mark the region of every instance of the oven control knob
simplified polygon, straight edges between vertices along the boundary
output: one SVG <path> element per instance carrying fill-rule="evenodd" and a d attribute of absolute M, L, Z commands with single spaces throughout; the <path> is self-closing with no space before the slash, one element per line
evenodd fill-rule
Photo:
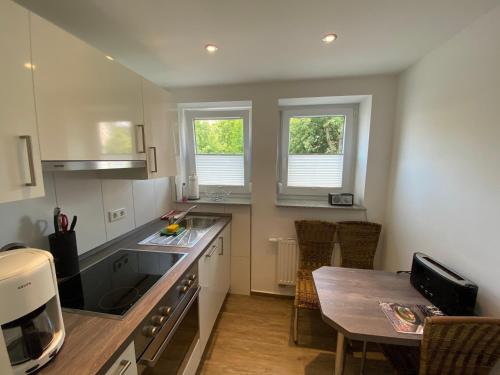
<path fill-rule="evenodd" d="M 161 315 L 155 315 L 151 317 L 151 322 L 156 326 L 161 326 L 164 322 L 166 319 L 166 317 Z"/>
<path fill-rule="evenodd" d="M 185 284 L 185 285 L 190 286 L 193 284 L 193 280 L 190 279 L 186 281 Z"/>
<path fill-rule="evenodd" d="M 181 287 L 180 292 L 182 293 L 186 293 L 189 289 L 190 288 L 186 285 L 185 285 Z"/>
<path fill-rule="evenodd" d="M 142 331 L 143 335 L 147 337 L 153 337 L 157 334 L 158 330 L 158 327 L 149 325 L 147 326 L 145 326 Z"/>
<path fill-rule="evenodd" d="M 159 313 L 163 316 L 167 317 L 170 316 L 173 310 L 172 307 L 167 306 L 163 306 L 159 308 Z"/>
<path fill-rule="evenodd" d="M 192 281 L 196 280 L 197 276 L 196 274 L 192 274 L 188 276 L 189 280 L 193 280 Z"/>

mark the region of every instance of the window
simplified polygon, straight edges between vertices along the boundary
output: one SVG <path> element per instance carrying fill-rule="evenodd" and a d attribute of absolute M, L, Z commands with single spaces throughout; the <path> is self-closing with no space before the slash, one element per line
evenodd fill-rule
<path fill-rule="evenodd" d="M 249 131 L 249 110 L 185 110 L 185 116 L 187 143 L 188 174 L 197 173 L 201 192 L 206 192 L 209 187 L 222 186 L 235 193 L 249 193 L 250 170 Z"/>
<path fill-rule="evenodd" d="M 286 109 L 282 111 L 281 157 L 280 174 L 280 193 L 292 195 L 323 195 L 329 192 L 350 192 L 352 188 L 352 181 L 354 125 L 354 108 L 350 106 L 330 106 L 300 109 Z"/>

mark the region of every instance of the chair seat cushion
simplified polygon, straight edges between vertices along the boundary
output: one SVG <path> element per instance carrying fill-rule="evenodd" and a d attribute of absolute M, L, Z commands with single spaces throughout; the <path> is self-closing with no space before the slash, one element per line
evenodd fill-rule
<path fill-rule="evenodd" d="M 300 308 L 315 309 L 319 309 L 319 302 L 317 294 L 314 285 L 312 276 L 312 272 L 308 270 L 299 270 L 297 274 L 296 289 L 294 306 Z"/>

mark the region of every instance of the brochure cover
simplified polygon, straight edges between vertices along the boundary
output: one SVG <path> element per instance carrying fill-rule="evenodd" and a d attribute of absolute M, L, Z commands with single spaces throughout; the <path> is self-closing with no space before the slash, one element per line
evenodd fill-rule
<path fill-rule="evenodd" d="M 405 304 L 386 302 L 380 302 L 380 307 L 394 327 L 397 332 L 413 334 L 422 334 L 423 332 L 424 321 L 426 317 L 438 315 L 445 315 L 435 305 L 427 305 Z"/>

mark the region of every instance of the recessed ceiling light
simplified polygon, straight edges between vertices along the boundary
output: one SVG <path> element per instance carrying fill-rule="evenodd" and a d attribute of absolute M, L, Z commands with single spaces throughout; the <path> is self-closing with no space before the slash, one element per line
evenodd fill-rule
<path fill-rule="evenodd" d="M 35 65 L 28 62 L 26 63 L 24 63 L 24 67 L 31 70 L 32 69 L 34 70 L 35 69 Z"/>
<path fill-rule="evenodd" d="M 218 47 L 216 45 L 212 44 L 207 44 L 205 47 L 206 51 L 210 53 L 215 53 L 218 49 Z"/>
<path fill-rule="evenodd" d="M 108 60 L 112 61 L 115 59 L 111 56 L 107 55 L 105 56 Z"/>
<path fill-rule="evenodd" d="M 333 42 L 338 38 L 337 34 L 333 33 L 329 33 L 331 34 L 326 34 L 322 39 L 323 42 L 328 44 Z"/>

